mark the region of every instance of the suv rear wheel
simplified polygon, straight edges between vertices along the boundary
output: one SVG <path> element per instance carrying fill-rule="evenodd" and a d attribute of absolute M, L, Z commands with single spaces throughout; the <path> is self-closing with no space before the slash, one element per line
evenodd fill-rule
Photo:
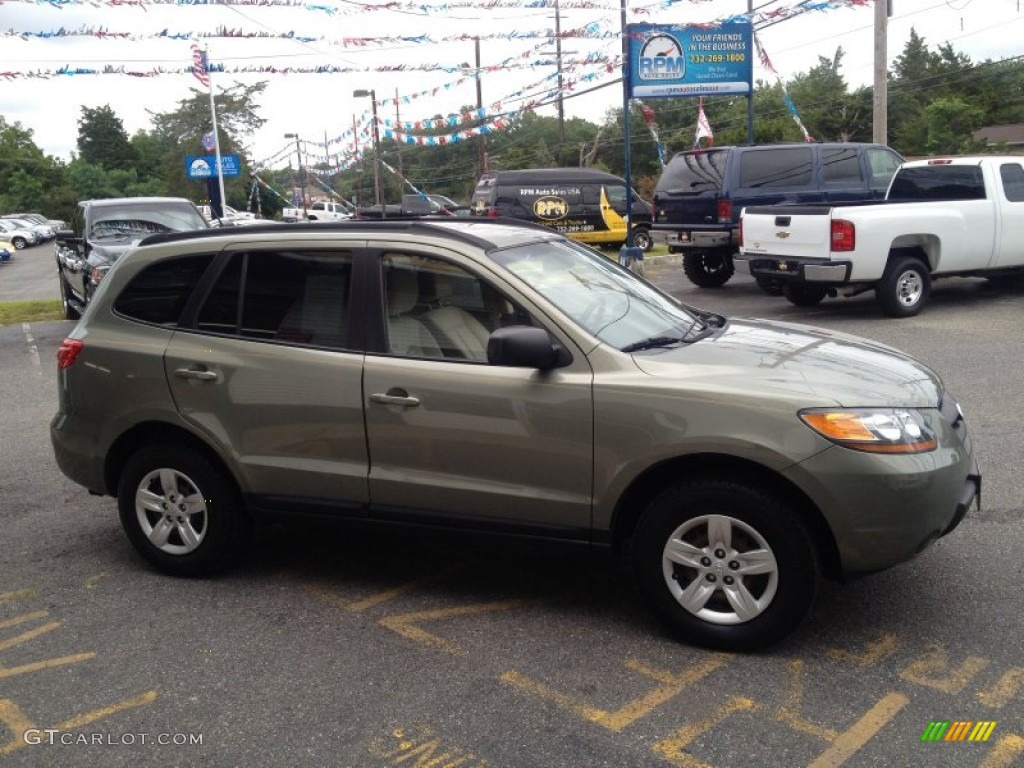
<path fill-rule="evenodd" d="M 730 251 L 725 249 L 716 250 L 699 250 L 686 252 L 683 257 L 683 264 L 684 272 L 689 280 L 699 287 L 710 288 L 717 288 L 722 286 L 730 279 L 734 272 Z"/>
<path fill-rule="evenodd" d="M 655 613 L 684 641 L 730 651 L 753 651 L 773 644 L 796 628 L 808 612 L 817 588 L 819 573 L 817 554 L 803 523 L 783 501 L 755 487 L 718 479 L 682 481 L 660 494 L 648 505 L 639 522 L 632 546 L 633 567 L 641 588 Z"/>
<path fill-rule="evenodd" d="M 248 528 L 248 522 L 232 482 L 203 457 L 182 446 L 162 445 L 143 448 L 128 461 L 121 475 L 118 492 L 120 520 L 131 543 L 142 556 L 160 570 L 175 576 L 201 577 L 214 573 L 228 565 L 238 550 Z"/>

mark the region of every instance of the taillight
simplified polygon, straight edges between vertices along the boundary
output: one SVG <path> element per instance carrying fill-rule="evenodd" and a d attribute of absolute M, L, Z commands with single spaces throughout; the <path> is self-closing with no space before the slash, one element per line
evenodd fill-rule
<path fill-rule="evenodd" d="M 717 202 L 716 209 L 717 221 L 721 224 L 726 224 L 731 223 L 733 219 L 732 216 L 733 210 L 732 201 L 727 199 L 719 199 Z"/>
<path fill-rule="evenodd" d="M 855 250 L 855 227 L 852 221 L 841 220 L 833 220 L 831 223 L 831 251 L 836 252 L 846 252 Z"/>
<path fill-rule="evenodd" d="M 499 218 L 499 213 L 497 207 L 491 207 L 487 209 L 487 218 Z"/>
<path fill-rule="evenodd" d="M 58 369 L 64 369 L 69 368 L 75 361 L 84 346 L 81 340 L 67 338 L 62 341 L 59 349 L 57 353 Z"/>

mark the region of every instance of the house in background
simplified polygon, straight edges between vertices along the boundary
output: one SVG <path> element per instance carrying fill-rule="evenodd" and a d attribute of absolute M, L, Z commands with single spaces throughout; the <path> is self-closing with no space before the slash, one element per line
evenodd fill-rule
<path fill-rule="evenodd" d="M 1010 153 L 1024 153 L 1024 123 L 983 127 L 973 132 L 973 140 L 978 141 L 984 141 L 986 145 L 993 148 L 1003 146 Z"/>

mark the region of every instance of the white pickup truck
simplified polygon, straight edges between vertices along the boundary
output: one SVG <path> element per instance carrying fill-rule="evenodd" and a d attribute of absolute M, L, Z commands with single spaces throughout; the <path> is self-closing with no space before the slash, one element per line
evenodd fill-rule
<path fill-rule="evenodd" d="M 313 201 L 305 210 L 301 208 L 284 208 L 282 212 L 282 221 L 291 222 L 304 220 L 313 221 L 319 220 L 324 221 L 344 220 L 352 217 L 351 211 L 342 203 L 326 201 Z"/>
<path fill-rule="evenodd" d="M 747 272 L 757 278 L 782 279 L 787 300 L 798 306 L 812 306 L 829 295 L 855 295 L 872 289 L 883 312 L 896 318 L 916 315 L 928 301 L 933 276 L 982 276 L 992 279 L 1024 277 L 1024 158 L 1011 156 L 982 156 L 912 161 L 902 164 L 891 180 L 885 201 L 831 205 L 806 205 L 747 207 L 741 215 L 739 254 L 733 257 L 737 273 Z"/>

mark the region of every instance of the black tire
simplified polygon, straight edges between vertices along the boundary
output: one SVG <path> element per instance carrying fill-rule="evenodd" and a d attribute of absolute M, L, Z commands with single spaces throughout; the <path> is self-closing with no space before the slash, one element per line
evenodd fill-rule
<path fill-rule="evenodd" d="M 642 228 L 633 229 L 633 243 L 635 247 L 641 248 L 642 251 L 647 252 L 653 249 L 654 242 L 649 230 Z"/>
<path fill-rule="evenodd" d="M 730 253 L 724 250 L 706 250 L 686 252 L 683 257 L 683 264 L 684 272 L 689 280 L 699 287 L 708 288 L 717 288 L 723 286 L 735 272 Z"/>
<path fill-rule="evenodd" d="M 817 306 L 827 295 L 827 289 L 823 287 L 796 282 L 787 282 L 783 289 L 784 294 L 787 300 L 795 306 L 804 307 Z"/>
<path fill-rule="evenodd" d="M 930 295 L 931 281 L 930 272 L 925 262 L 916 257 L 894 255 L 890 259 L 881 279 L 875 287 L 876 301 L 885 314 L 897 318 L 910 317 L 918 314 L 927 302 Z"/>
<path fill-rule="evenodd" d="M 784 290 L 785 282 L 782 278 L 757 277 L 755 279 L 757 285 L 764 294 L 771 296 L 780 296 L 784 295 Z"/>
<path fill-rule="evenodd" d="M 804 524 L 782 500 L 755 487 L 719 479 L 681 481 L 652 500 L 641 517 L 631 547 L 632 564 L 638 584 L 653 611 L 681 640 L 692 644 L 729 651 L 754 651 L 774 644 L 796 629 L 809 611 L 820 579 L 817 553 Z M 666 559 L 666 546 L 675 539 L 680 558 L 693 558 L 694 567 Z M 727 596 L 727 590 L 745 599 L 744 617 Z M 714 534 L 728 532 L 729 541 L 710 541 Z M 747 567 L 764 572 L 743 575 Z M 757 553 L 767 550 L 771 559 Z M 680 601 L 691 600 L 689 609 Z"/>
<path fill-rule="evenodd" d="M 73 305 L 70 299 L 70 293 L 66 281 L 63 277 L 59 277 L 62 308 L 65 319 L 70 320 L 76 320 L 80 319 L 81 315 L 80 311 Z"/>
<path fill-rule="evenodd" d="M 171 444 L 145 447 L 132 456 L 121 474 L 118 491 L 118 503 L 121 522 L 131 543 L 142 556 L 159 570 L 174 576 L 201 577 L 211 575 L 227 567 L 238 553 L 249 532 L 249 521 L 232 480 L 200 454 L 182 446 Z M 162 546 L 155 543 L 149 537 L 159 535 L 160 531 L 166 532 Z M 152 504 L 145 508 L 139 499 L 148 498 Z"/>
<path fill-rule="evenodd" d="M 14 237 L 11 241 L 14 246 L 16 250 L 22 250 L 27 246 L 27 242 L 24 237 Z"/>

